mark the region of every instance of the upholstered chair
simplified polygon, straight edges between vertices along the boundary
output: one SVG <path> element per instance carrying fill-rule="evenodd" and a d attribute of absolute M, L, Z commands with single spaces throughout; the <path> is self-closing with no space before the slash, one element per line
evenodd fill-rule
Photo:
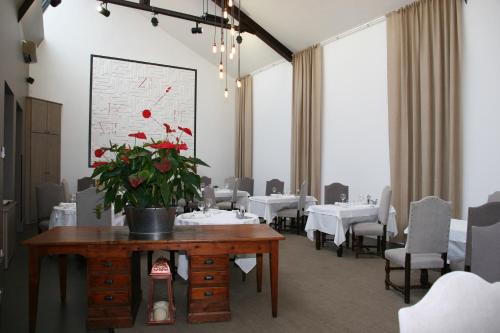
<path fill-rule="evenodd" d="M 488 202 L 500 202 L 500 191 L 497 191 L 493 193 L 488 196 Z"/>
<path fill-rule="evenodd" d="M 107 226 L 111 226 L 112 222 L 112 209 L 104 206 L 104 200 L 105 192 L 98 192 L 94 186 L 87 189 L 76 193 L 77 226 L 94 226 L 98 227 Z"/>
<path fill-rule="evenodd" d="M 227 177 L 226 179 L 225 177 L 224 184 L 227 185 L 229 189 L 232 189 L 237 178 L 233 177 Z"/>
<path fill-rule="evenodd" d="M 471 243 L 471 272 L 476 274 L 490 282 L 500 282 L 500 222 L 489 226 L 481 227 L 473 226 L 471 230 L 472 232 Z"/>
<path fill-rule="evenodd" d="M 215 193 L 213 188 L 210 186 L 205 186 L 203 190 L 203 199 L 205 203 L 205 207 L 208 207 L 207 204 L 209 200 L 212 204 L 212 208 L 217 208 L 216 203 Z"/>
<path fill-rule="evenodd" d="M 277 189 L 276 190 L 276 193 L 283 193 L 284 191 L 284 182 L 278 179 L 273 179 L 266 182 L 266 196 L 268 196 L 272 194 L 273 192 L 273 188 Z"/>
<path fill-rule="evenodd" d="M 341 195 L 342 193 L 346 195 L 346 203 L 349 199 L 349 186 L 341 184 L 342 183 L 333 183 L 324 187 L 324 204 L 334 204 L 337 202 L 341 202 Z"/>
<path fill-rule="evenodd" d="M 220 209 L 227 210 L 233 210 L 238 199 L 238 193 L 239 179 L 235 179 L 230 189 L 232 190 L 232 194 L 231 199 L 230 201 L 224 201 L 217 203 L 217 207 Z"/>
<path fill-rule="evenodd" d="M 203 188 L 204 187 L 211 186 L 212 183 L 212 179 L 210 177 L 204 176 L 199 177 L 201 178 L 200 181 L 200 185 L 201 183 Z"/>
<path fill-rule="evenodd" d="M 36 195 L 37 221 L 38 223 L 38 232 L 45 231 L 49 229 L 50 216 L 52 212 L 53 207 L 58 205 L 60 203 L 65 201 L 64 187 L 60 184 L 50 183 L 44 183 L 39 185 L 35 187 Z"/>
<path fill-rule="evenodd" d="M 78 192 L 82 191 L 91 187 L 95 187 L 95 180 L 90 177 L 84 177 L 77 180 L 77 192 Z"/>
<path fill-rule="evenodd" d="M 240 179 L 239 186 L 239 190 L 248 192 L 250 196 L 253 196 L 254 194 L 254 178 L 244 177 Z"/>
<path fill-rule="evenodd" d="M 283 220 L 286 224 L 286 219 L 290 219 L 292 223 L 295 222 L 297 236 L 304 228 L 304 213 L 307 194 L 307 188 L 308 184 L 305 180 L 300 187 L 300 191 L 298 204 L 296 208 L 286 208 L 282 209 L 277 212 L 277 217 L 280 222 L 280 226 Z"/>

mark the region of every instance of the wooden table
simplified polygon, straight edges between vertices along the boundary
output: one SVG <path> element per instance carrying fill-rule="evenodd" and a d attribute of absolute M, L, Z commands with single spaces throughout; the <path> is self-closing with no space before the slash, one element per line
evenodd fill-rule
<path fill-rule="evenodd" d="M 139 251 L 170 250 L 181 250 L 186 252 L 190 259 L 188 298 L 188 322 L 205 322 L 230 320 L 229 293 L 228 254 L 257 253 L 257 291 L 260 292 L 262 287 L 262 253 L 269 253 L 271 288 L 272 316 L 277 317 L 279 242 L 285 238 L 266 225 L 215 225 L 213 226 L 183 226 L 175 227 L 174 232 L 158 240 L 140 240 L 130 239 L 127 227 L 57 227 L 23 242 L 29 249 L 29 330 L 33 333 L 36 329 L 40 267 L 40 258 L 49 255 L 59 255 L 60 301 L 65 302 L 66 290 L 66 254 L 78 254 L 87 258 L 87 282 L 88 304 L 87 325 L 88 329 L 129 327 L 133 326 L 137 310 L 141 299 Z"/>

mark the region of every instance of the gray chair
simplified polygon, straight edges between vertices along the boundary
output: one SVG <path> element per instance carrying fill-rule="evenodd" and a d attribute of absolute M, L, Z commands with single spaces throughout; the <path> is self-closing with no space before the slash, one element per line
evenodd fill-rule
<path fill-rule="evenodd" d="M 373 222 L 365 222 L 357 223 L 352 226 L 353 239 L 355 239 L 353 246 L 356 250 L 356 258 L 358 258 L 360 254 L 371 254 L 371 252 L 360 252 L 363 248 L 363 238 L 366 236 L 377 236 L 377 255 L 384 254 L 386 249 L 387 237 L 387 225 L 391 206 L 392 190 L 388 185 L 383 190 L 381 195 L 380 204 L 378 210 L 377 221 Z M 368 248 L 372 246 L 364 246 Z"/>
<path fill-rule="evenodd" d="M 273 179 L 266 182 L 266 196 L 268 196 L 272 194 L 273 192 L 273 187 L 276 191 L 276 193 L 283 193 L 284 191 L 284 182 L 278 179 Z"/>
<path fill-rule="evenodd" d="M 212 179 L 209 177 L 205 176 L 201 176 L 200 179 L 200 181 L 201 187 L 205 188 L 203 187 L 211 186 L 212 182 Z"/>
<path fill-rule="evenodd" d="M 224 181 L 224 185 L 227 185 L 229 189 L 232 189 L 237 179 L 238 178 L 232 177 L 226 177 Z"/>
<path fill-rule="evenodd" d="M 283 230 L 285 229 L 286 218 L 291 219 L 291 223 L 295 222 L 297 236 L 304 228 L 304 213 L 307 194 L 307 188 L 308 184 L 305 180 L 300 187 L 300 191 L 298 204 L 296 208 L 286 208 L 282 209 L 277 212 L 278 223 Z"/>
<path fill-rule="evenodd" d="M 94 186 L 85 190 L 76 193 L 76 202 L 77 226 L 112 226 L 112 208 L 104 206 L 104 200 L 105 192 L 98 192 Z"/>
<path fill-rule="evenodd" d="M 240 179 L 239 184 L 239 190 L 248 192 L 250 196 L 253 196 L 254 190 L 254 178 L 244 177 Z"/>
<path fill-rule="evenodd" d="M 49 229 L 50 216 L 52 212 L 53 207 L 58 205 L 60 203 L 65 201 L 64 187 L 60 184 L 50 183 L 45 183 L 40 185 L 36 186 L 35 190 L 36 194 L 37 221 L 38 227 L 38 233 L 45 231 Z"/>
<path fill-rule="evenodd" d="M 476 274 L 488 281 L 492 283 L 495 282 L 500 282 L 500 219 L 498 223 L 489 226 L 481 227 L 473 226 L 471 230 L 472 231 L 471 268 L 471 272 Z"/>
<path fill-rule="evenodd" d="M 477 207 L 471 207 L 468 209 L 467 230 L 466 246 L 465 265 L 465 270 L 470 272 L 471 258 L 471 236 L 472 238 L 471 228 L 474 226 L 478 227 L 482 227 L 489 226 L 496 223 L 500 221 L 500 202 L 489 202 Z"/>
<path fill-rule="evenodd" d="M 346 203 L 349 199 L 349 186 L 344 185 L 340 183 L 333 183 L 324 187 L 324 204 L 334 204 L 337 202 L 342 202 L 341 198 L 341 194 L 344 193 L 346 196 Z"/>
<path fill-rule="evenodd" d="M 217 203 L 217 207 L 220 209 L 225 210 L 233 210 L 238 199 L 238 194 L 239 180 L 235 179 L 231 185 L 232 195 L 230 201 L 224 201 Z"/>
<path fill-rule="evenodd" d="M 488 202 L 500 202 L 500 191 L 497 191 L 493 193 L 488 196 Z"/>
<path fill-rule="evenodd" d="M 64 192 L 64 196 L 65 202 L 70 202 L 71 200 L 71 194 L 69 190 L 69 185 L 68 181 L 64 178 L 61 180 L 61 184 L 63 188 Z"/>
<path fill-rule="evenodd" d="M 214 190 L 211 186 L 205 186 L 203 190 L 203 199 L 205 203 L 205 207 L 208 207 L 207 203 L 210 201 L 211 205 L 211 207 L 216 208 L 217 208 L 216 204 L 216 200 Z"/>
<path fill-rule="evenodd" d="M 445 274 L 447 269 L 447 255 L 449 238 L 451 214 L 451 203 L 434 196 L 426 197 L 421 200 L 410 204 L 408 233 L 405 248 L 390 249 L 385 251 L 385 258 L 386 262 L 385 271 L 385 286 L 388 290 L 390 286 L 404 294 L 404 300 L 407 305 L 410 301 L 410 288 L 429 288 L 428 273 L 428 269 L 441 269 L 441 275 Z M 404 287 L 399 286 L 393 283 L 390 279 L 390 271 L 395 269 L 399 270 L 404 269 L 405 274 Z M 417 270 L 421 270 L 420 282 L 420 286 L 411 286 L 410 280 L 411 270 Z M 391 264 L 395 265 L 393 268 Z"/>
<path fill-rule="evenodd" d="M 95 180 L 90 177 L 84 177 L 77 180 L 77 192 L 79 192 L 87 189 L 91 187 L 96 187 Z"/>

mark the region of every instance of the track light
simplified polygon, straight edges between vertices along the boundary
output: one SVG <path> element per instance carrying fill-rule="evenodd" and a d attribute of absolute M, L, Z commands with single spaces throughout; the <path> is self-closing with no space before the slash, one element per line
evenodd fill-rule
<path fill-rule="evenodd" d="M 241 35 L 238 35 L 236 38 L 237 43 L 240 44 L 241 44 L 243 39 L 242 39 Z"/>
<path fill-rule="evenodd" d="M 157 17 L 156 18 L 156 13 L 154 13 L 152 18 L 151 19 L 151 23 L 153 27 L 157 27 L 159 23 L 159 21 Z"/>
<path fill-rule="evenodd" d="M 61 5 L 61 0 L 51 0 L 50 3 L 50 5 L 53 7 L 57 7 L 60 3 Z"/>
<path fill-rule="evenodd" d="M 97 6 L 97 11 L 103 15 L 103 16 L 108 17 L 110 16 L 110 12 L 107 8 L 107 4 L 106 2 L 102 2 L 101 4 Z"/>
<path fill-rule="evenodd" d="M 196 26 L 196 27 L 191 28 L 192 35 L 193 34 L 202 34 L 203 32 L 203 28 L 198 26 L 200 25 L 198 23 L 197 21 Z"/>

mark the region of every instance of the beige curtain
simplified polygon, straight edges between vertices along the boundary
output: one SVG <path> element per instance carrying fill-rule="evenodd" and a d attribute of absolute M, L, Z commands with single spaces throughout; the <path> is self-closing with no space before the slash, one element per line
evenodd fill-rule
<path fill-rule="evenodd" d="M 462 0 L 422 0 L 387 15 L 388 57 L 388 82 L 391 179 L 393 191 L 393 203 L 398 213 L 399 231 L 407 226 L 409 203 L 429 195 L 434 195 L 453 202 L 453 215 L 459 216 L 461 203 L 461 148 L 460 83 Z"/>
<path fill-rule="evenodd" d="M 293 85 L 292 130 L 291 190 L 297 189 L 304 180 L 307 180 L 309 185 L 309 193 L 320 200 L 321 190 L 321 129 L 322 107 L 322 47 L 317 45 L 293 55 Z"/>
<path fill-rule="evenodd" d="M 244 177 L 252 177 L 252 153 L 253 131 L 252 93 L 252 76 L 247 76 L 241 79 L 242 86 L 237 90 L 236 101 L 236 115 L 235 119 L 236 123 L 235 144 L 235 177 L 239 178 Z"/>

